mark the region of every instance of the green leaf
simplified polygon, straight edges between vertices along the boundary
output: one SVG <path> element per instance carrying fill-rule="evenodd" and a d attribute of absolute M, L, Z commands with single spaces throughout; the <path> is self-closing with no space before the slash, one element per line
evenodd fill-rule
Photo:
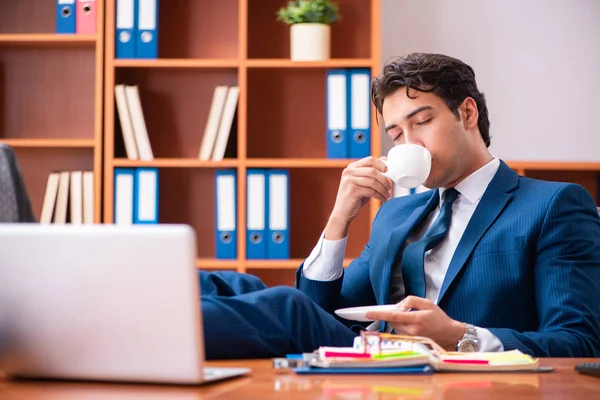
<path fill-rule="evenodd" d="M 277 20 L 289 25 L 301 23 L 314 23 L 331 24 L 338 21 L 340 18 L 338 5 L 328 0 L 298 0 L 294 1 L 289 1 L 286 6 L 281 8 L 276 12 Z"/>

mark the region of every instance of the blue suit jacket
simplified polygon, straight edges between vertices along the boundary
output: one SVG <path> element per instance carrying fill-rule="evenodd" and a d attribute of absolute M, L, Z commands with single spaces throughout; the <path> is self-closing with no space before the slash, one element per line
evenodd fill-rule
<path fill-rule="evenodd" d="M 438 304 L 451 318 L 488 329 L 502 341 L 505 350 L 518 349 L 534 356 L 563 357 L 600 356 L 600 219 L 592 197 L 583 187 L 573 184 L 542 181 L 520 177 L 503 162 L 486 190 L 467 227 L 451 261 L 440 291 Z M 312 281 L 302 275 L 302 264 L 297 272 L 296 286 L 327 311 L 332 312 L 337 308 L 390 303 L 391 273 L 394 261 L 411 230 L 426 216 L 429 202 L 438 200 L 437 189 L 420 194 L 391 199 L 382 206 L 373 222 L 371 236 L 361 255 L 348 266 L 340 279 L 329 282 Z"/>

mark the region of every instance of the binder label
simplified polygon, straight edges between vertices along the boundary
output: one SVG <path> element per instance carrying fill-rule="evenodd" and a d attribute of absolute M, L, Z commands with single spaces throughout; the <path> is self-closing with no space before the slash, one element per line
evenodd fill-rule
<path fill-rule="evenodd" d="M 134 25 L 134 7 L 133 0 L 119 0 L 118 3 L 116 26 L 117 29 L 133 29 Z M 126 39 L 120 41 L 124 42 L 128 42 L 130 38 L 129 33 L 125 38 L 122 33 L 119 39 Z"/>
<path fill-rule="evenodd" d="M 156 203 L 156 189 L 157 191 L 156 173 L 152 171 L 140 171 L 138 175 L 138 188 L 139 194 L 138 207 L 138 219 L 142 221 L 151 221 L 157 219 L 156 212 L 157 208 Z"/>
<path fill-rule="evenodd" d="M 370 97 L 369 93 L 370 83 L 370 77 L 366 74 L 352 74 L 351 81 L 352 92 L 351 101 L 351 127 L 355 129 L 369 129 L 369 117 Z"/>
<path fill-rule="evenodd" d="M 231 231 L 235 230 L 235 204 L 234 200 L 235 196 L 235 183 L 234 176 L 220 176 L 218 181 L 217 190 L 217 197 L 220 201 L 217 208 L 218 209 L 217 222 L 219 231 Z"/>
<path fill-rule="evenodd" d="M 270 213 L 269 224 L 270 230 L 287 230 L 287 213 L 288 209 L 287 188 L 287 176 L 283 175 L 271 175 L 270 180 L 269 201 Z M 275 233 L 273 238 L 276 243 L 280 243 L 284 238 L 275 238 Z"/>
<path fill-rule="evenodd" d="M 156 28 L 156 12 L 157 0 L 140 0 L 139 13 L 139 30 L 152 30 Z"/>
<path fill-rule="evenodd" d="M 249 174 L 247 181 L 248 190 L 247 219 L 247 230 L 265 230 L 265 176 L 262 174 Z"/>
<path fill-rule="evenodd" d="M 328 105 L 328 128 L 331 130 L 346 130 L 346 109 L 344 105 L 346 104 L 346 79 L 345 75 L 336 74 L 328 76 L 329 84 L 329 94 L 327 99 Z"/>

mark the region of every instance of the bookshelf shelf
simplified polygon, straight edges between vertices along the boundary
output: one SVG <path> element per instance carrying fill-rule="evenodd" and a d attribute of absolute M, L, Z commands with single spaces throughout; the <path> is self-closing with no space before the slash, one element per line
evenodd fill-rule
<path fill-rule="evenodd" d="M 93 139 L 55 139 L 51 138 L 43 139 L 25 138 L 27 139 L 0 139 L 0 142 L 15 148 L 21 147 L 40 148 L 92 148 L 96 145 L 96 141 Z"/>
<path fill-rule="evenodd" d="M 63 44 L 67 45 L 72 44 L 95 44 L 99 38 L 95 35 L 73 35 L 45 34 L 39 33 L 41 34 L 0 34 L 0 45 L 5 44 L 19 44 L 32 45 L 55 44 Z"/>
<path fill-rule="evenodd" d="M 348 68 L 353 67 L 370 68 L 374 62 L 370 59 L 358 59 L 347 58 L 343 59 L 331 59 L 326 61 L 312 62 L 297 62 L 286 59 L 248 59 L 245 63 L 247 67 L 252 68 Z"/>
<path fill-rule="evenodd" d="M 122 159 L 113 159 L 113 167 L 150 167 L 173 168 L 234 168 L 240 165 L 239 161 L 234 159 L 231 160 L 225 159 L 221 161 L 202 161 L 197 159 L 187 158 L 165 158 L 161 159 L 155 159 L 151 161 L 146 161 Z"/>
<path fill-rule="evenodd" d="M 147 60 L 125 59 L 117 59 L 113 61 L 113 66 L 121 68 L 235 68 L 240 65 L 240 61 L 236 59 L 165 59 Z"/>
<path fill-rule="evenodd" d="M 296 270 L 300 266 L 304 259 L 291 259 L 287 260 L 247 260 L 243 262 L 243 263 L 247 269 L 253 269 L 257 270 L 268 269 L 289 269 Z M 353 259 L 344 259 L 344 267 L 348 266 Z"/>
<path fill-rule="evenodd" d="M 516 170 L 534 170 L 538 171 L 543 170 L 578 171 L 600 171 L 600 162 L 558 162 L 514 161 L 507 161 L 507 165 Z"/>
<path fill-rule="evenodd" d="M 247 167 L 258 168 L 344 168 L 355 160 L 339 159 L 313 158 L 300 159 L 302 158 L 274 158 L 272 159 L 247 159 L 245 163 Z"/>
<path fill-rule="evenodd" d="M 196 260 L 196 265 L 198 269 L 236 269 L 240 266 L 240 262 L 236 260 L 225 260 L 205 258 L 200 258 Z"/>

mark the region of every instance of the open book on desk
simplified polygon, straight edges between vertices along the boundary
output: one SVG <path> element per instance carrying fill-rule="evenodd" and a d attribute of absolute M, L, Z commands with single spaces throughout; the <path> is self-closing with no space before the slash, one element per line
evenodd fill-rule
<path fill-rule="evenodd" d="M 356 340 L 353 347 L 321 347 L 308 359 L 305 367 L 294 369 L 299 373 L 330 373 L 334 370 L 338 373 L 355 373 L 359 370 L 363 373 L 389 373 L 388 369 L 392 369 L 399 374 L 404 367 L 408 373 L 446 372 L 532 372 L 549 371 L 539 367 L 539 360 L 517 350 L 501 352 L 485 352 L 471 353 L 447 352 L 436 343 L 429 339 L 422 337 L 406 336 L 364 331 Z"/>

